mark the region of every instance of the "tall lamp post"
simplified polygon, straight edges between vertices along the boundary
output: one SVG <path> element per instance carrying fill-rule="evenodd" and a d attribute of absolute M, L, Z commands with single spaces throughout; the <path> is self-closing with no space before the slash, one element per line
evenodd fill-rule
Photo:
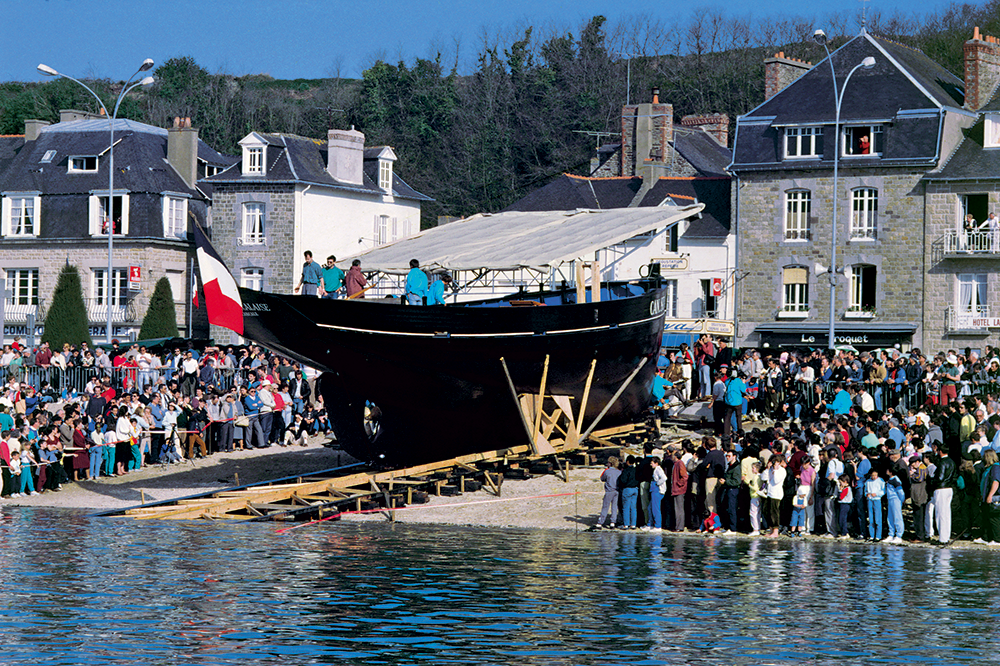
<path fill-rule="evenodd" d="M 841 148 L 840 134 L 839 130 L 841 107 L 844 92 L 851 77 L 859 68 L 870 69 L 875 66 L 875 60 L 871 55 L 865 58 L 851 69 L 840 89 L 837 88 L 836 77 L 831 55 L 827 44 L 828 40 L 827 36 L 822 29 L 817 29 L 813 35 L 814 41 L 823 46 L 826 52 L 831 71 L 831 79 L 834 89 L 836 111 L 835 116 L 835 130 L 833 190 L 833 208 L 831 250 L 831 264 L 829 268 L 830 292 L 828 346 L 831 350 L 835 349 L 836 286 L 838 272 L 836 267 L 837 255 L 838 203 L 839 185 L 839 155 Z"/>
<path fill-rule="evenodd" d="M 114 125 L 120 105 L 127 93 L 139 86 L 146 87 L 155 82 L 153 76 L 147 76 L 132 84 L 133 79 L 139 74 L 150 70 L 155 63 L 152 59 L 146 58 L 138 70 L 126 80 L 118 96 L 112 112 L 110 114 L 100 97 L 89 87 L 78 79 L 59 72 L 44 64 L 38 64 L 37 69 L 42 75 L 60 77 L 76 82 L 89 92 L 97 101 L 109 121 L 109 193 L 107 207 L 105 211 L 105 221 L 107 226 L 108 248 L 108 266 L 105 278 L 105 293 L 107 309 L 106 336 L 109 345 L 112 340 L 112 306 L 113 271 L 114 201 Z"/>

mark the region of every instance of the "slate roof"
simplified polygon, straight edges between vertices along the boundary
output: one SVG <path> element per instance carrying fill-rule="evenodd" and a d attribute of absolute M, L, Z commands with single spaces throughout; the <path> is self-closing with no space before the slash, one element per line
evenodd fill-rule
<path fill-rule="evenodd" d="M 200 182 L 215 185 L 227 183 L 298 183 L 318 185 L 347 190 L 375 194 L 382 192 L 377 183 L 377 159 L 364 159 L 363 183 L 359 185 L 336 180 L 326 171 L 328 146 L 326 141 L 287 134 L 271 134 L 255 133 L 267 143 L 265 174 L 261 175 L 244 176 L 241 171 L 241 159 L 225 170 Z M 403 181 L 394 171 L 392 192 L 394 197 L 432 202 L 432 198 L 418 192 Z"/>
<path fill-rule="evenodd" d="M 25 143 L 24 135 L 0 135 L 0 173 L 3 173 L 10 161 L 14 159 Z"/>
<path fill-rule="evenodd" d="M 873 69 L 856 69 L 844 94 L 841 111 L 841 123 L 876 122 L 885 124 L 885 150 L 880 158 L 865 157 L 863 163 L 850 157 L 840 159 L 842 164 L 856 166 L 901 166 L 934 164 L 943 108 L 960 112 L 964 100 L 963 81 L 919 51 L 863 31 L 831 55 L 840 88 L 849 72 L 866 57 L 871 56 L 877 61 Z M 833 131 L 835 116 L 834 94 L 828 59 L 824 59 L 777 94 L 737 120 L 738 128 L 732 168 L 741 171 L 793 168 L 799 169 L 829 168 L 832 164 L 836 142 Z M 797 124 L 825 125 L 823 159 L 783 160 L 784 126 Z"/>
<path fill-rule="evenodd" d="M 984 113 L 971 127 L 962 130 L 964 137 L 942 168 L 938 172 L 927 173 L 925 180 L 970 180 L 996 177 L 1000 172 L 1000 148 L 984 148 L 986 115 Z M 1000 110 L 1000 87 L 995 92 L 993 97 L 981 110 L 994 113 Z"/>
<path fill-rule="evenodd" d="M 692 130 L 679 126 L 675 126 L 673 144 L 678 153 L 685 159 L 703 176 L 728 176 L 726 170 L 732 159 L 732 151 L 718 142 L 704 130 Z"/>
<path fill-rule="evenodd" d="M 595 178 L 564 174 L 543 187 L 538 189 L 506 208 L 503 212 L 525 211 L 555 211 L 584 209 L 599 210 L 630 207 L 654 207 L 664 205 L 686 205 L 701 203 L 706 206 L 698 219 L 692 219 L 682 236 L 687 238 L 726 237 L 730 228 L 730 180 L 729 176 L 712 178 L 660 178 L 645 194 L 637 206 L 631 206 L 642 185 L 642 177 Z"/>
<path fill-rule="evenodd" d="M 68 173 L 68 157 L 102 155 L 107 151 L 109 140 L 108 122 L 104 120 L 80 120 L 55 124 L 42 128 L 37 140 L 25 142 L 19 153 L 8 162 L 0 175 L 0 191 L 38 191 L 45 195 L 89 193 L 96 190 L 107 190 L 109 161 L 104 157 L 98 159 L 98 171 L 85 173 Z M 115 189 L 149 193 L 176 192 L 199 198 L 205 198 L 197 190 L 190 188 L 166 160 L 167 130 L 128 120 L 118 119 L 115 126 Z M 42 163 L 43 156 L 50 150 L 57 151 L 50 162 Z"/>

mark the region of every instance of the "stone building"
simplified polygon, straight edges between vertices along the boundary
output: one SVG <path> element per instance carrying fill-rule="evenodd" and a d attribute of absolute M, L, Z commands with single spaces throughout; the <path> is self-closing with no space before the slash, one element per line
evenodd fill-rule
<path fill-rule="evenodd" d="M 655 89 L 652 103 L 623 105 L 619 141 L 601 147 L 592 165 L 592 175 L 587 177 L 565 174 L 508 207 L 506 211 L 526 211 L 629 208 L 702 203 L 705 207 L 696 217 L 684 219 L 653 234 L 646 234 L 596 253 L 602 268 L 602 279 L 616 281 L 636 279 L 649 263 L 658 265 L 668 291 L 668 316 L 673 320 L 685 320 L 683 332 L 706 331 L 731 337 L 733 309 L 732 282 L 735 266 L 734 239 L 730 232 L 731 180 L 725 169 L 733 156 L 728 147 L 728 117 L 724 115 L 686 116 L 676 123 L 672 105 L 660 103 Z"/>
<path fill-rule="evenodd" d="M 353 130 L 330 130 L 326 141 L 285 134 L 251 133 L 241 141 L 242 157 L 235 165 L 201 182 L 212 188 L 212 243 L 241 286 L 289 295 L 300 279 L 304 251 L 309 250 L 321 265 L 330 254 L 346 272 L 350 262 L 340 261 L 369 249 L 414 235 L 420 231 L 421 202 L 432 200 L 409 186 L 392 169 L 397 155 L 387 146 L 365 147 L 363 133 Z M 231 331 L 212 326 L 215 339 L 236 341 Z"/>
<path fill-rule="evenodd" d="M 946 294 L 953 290 L 958 264 L 950 257 L 936 262 L 934 249 L 947 230 L 954 231 L 970 200 L 984 211 L 994 195 L 971 200 L 964 193 L 984 193 L 985 181 L 969 183 L 970 171 L 948 166 L 968 144 L 980 119 L 977 107 L 967 104 L 964 82 L 919 51 L 863 31 L 831 55 L 839 91 L 848 73 L 870 55 L 875 67 L 856 69 L 843 93 L 840 132 L 834 134 L 835 102 L 830 63 L 825 59 L 815 66 L 777 56 L 767 61 L 767 100 L 738 120 L 731 171 L 738 181 L 733 200 L 737 214 L 739 278 L 737 344 L 747 346 L 827 346 L 830 309 L 830 275 L 836 278 L 834 309 L 837 342 L 864 348 L 892 346 L 940 349 L 960 345 L 970 338 L 952 336 L 945 327 Z M 835 151 L 839 151 L 839 181 L 836 220 L 836 265 L 831 267 L 833 232 L 833 171 Z M 990 64 L 983 62 L 981 86 L 992 94 Z M 996 184 L 997 171 L 985 178 Z"/>
<path fill-rule="evenodd" d="M 75 264 L 80 272 L 92 337 L 105 340 L 109 309 L 114 337 L 136 338 L 156 282 L 163 276 L 169 278 L 178 312 L 178 328 L 190 335 L 205 335 L 207 322 L 198 331 L 190 308 L 193 247 L 187 236 L 193 220 L 206 224 L 210 197 L 195 184 L 198 178 L 230 165 L 234 159 L 221 155 L 199 140 L 188 119 L 178 119 L 170 130 L 122 119 L 115 120 L 115 192 L 109 193 L 109 123 L 106 117 L 66 109 L 56 124 L 28 119 L 24 137 L 7 137 L 0 153 L 0 194 L 2 198 L 0 264 L 5 276 L 4 337 L 8 342 L 15 336 L 40 336 L 46 310 L 63 264 Z M 114 228 L 112 274 L 108 276 L 108 226 Z M 137 267 L 140 280 L 129 280 L 130 267 Z"/>

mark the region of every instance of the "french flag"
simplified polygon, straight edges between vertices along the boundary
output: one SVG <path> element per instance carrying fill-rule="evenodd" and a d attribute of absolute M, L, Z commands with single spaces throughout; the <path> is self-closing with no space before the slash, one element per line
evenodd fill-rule
<path fill-rule="evenodd" d="M 210 323 L 230 329 L 241 335 L 244 331 L 244 323 L 242 302 L 236 282 L 213 247 L 199 224 L 194 224 L 194 235 L 197 247 L 197 258 L 203 286 L 206 310 Z"/>

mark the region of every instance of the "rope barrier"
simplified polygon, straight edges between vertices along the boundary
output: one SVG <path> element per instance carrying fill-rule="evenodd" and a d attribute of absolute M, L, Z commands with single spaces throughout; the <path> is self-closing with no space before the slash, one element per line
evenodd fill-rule
<path fill-rule="evenodd" d="M 384 511 L 396 512 L 404 510 L 449 508 L 490 504 L 495 503 L 563 497 L 578 496 L 582 494 L 603 495 L 603 491 L 577 491 L 577 492 L 494 499 L 468 502 L 439 504 L 433 505 L 413 505 L 398 507 L 343 511 L 328 517 L 276 530 L 276 534 L 283 534 L 292 530 L 313 525 L 346 515 L 356 515 L 386 512 Z"/>

